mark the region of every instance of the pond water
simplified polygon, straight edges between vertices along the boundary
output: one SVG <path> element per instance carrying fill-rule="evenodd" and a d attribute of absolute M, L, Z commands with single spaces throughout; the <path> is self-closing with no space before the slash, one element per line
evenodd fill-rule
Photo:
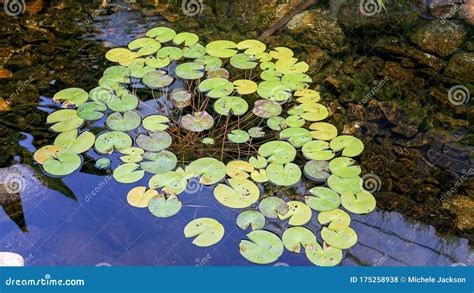
<path fill-rule="evenodd" d="M 126 197 L 131 185 L 116 182 L 109 174 L 95 170 L 93 165 L 97 155 L 90 151 L 81 170 L 60 179 L 46 177 L 32 159 L 32 152 L 54 138 L 44 124 L 46 115 L 59 106 L 52 103 L 52 95 L 60 89 L 76 85 L 91 90 L 108 64 L 103 55 L 110 48 L 125 45 L 151 28 L 165 25 L 215 38 L 216 32 L 239 40 L 258 36 L 256 31 L 248 31 L 249 22 L 234 30 L 226 26 L 238 25 L 243 2 L 238 4 L 209 4 L 214 16 L 227 16 L 227 24 L 217 17 L 200 23 L 194 16 L 182 15 L 181 5 L 172 2 L 171 7 L 146 1 L 110 3 L 106 6 L 94 1 L 83 4 L 63 1 L 51 5 L 36 1 L 42 10 L 16 18 L 2 15 L 2 22 L 8 23 L 3 30 L 5 51 L 10 46 L 18 46 L 27 52 L 19 57 L 11 57 L 5 66 L 14 72 L 13 79 L 7 82 L 0 96 L 9 97 L 28 74 L 27 69 L 32 68 L 28 83 L 11 105 L 12 111 L 0 112 L 0 121 L 6 140 L 0 173 L 5 179 L 8 174 L 18 174 L 21 184 L 21 193 L 15 195 L 0 193 L 3 209 L 0 213 L 0 251 L 14 251 L 24 256 L 27 265 L 78 265 L 95 266 L 148 265 L 252 265 L 239 254 L 238 245 L 247 232 L 236 227 L 235 220 L 240 211 L 221 206 L 215 199 L 211 188 L 192 181 L 180 198 L 184 206 L 176 216 L 165 219 L 157 219 L 146 209 L 134 208 L 127 203 Z M 410 131 L 403 128 L 417 118 L 415 104 L 428 116 L 433 107 L 424 101 L 398 101 L 396 110 L 380 101 L 374 114 L 386 117 L 373 120 L 360 113 L 360 106 L 372 109 L 373 104 L 366 100 L 355 103 L 350 96 L 361 89 L 336 74 L 342 71 L 354 78 L 353 83 L 367 83 L 367 92 L 358 92 L 364 97 L 381 79 L 380 75 L 373 78 L 357 75 L 357 71 L 374 71 L 367 63 L 356 69 L 354 63 L 361 63 L 366 49 L 359 43 L 366 35 L 360 32 L 346 31 L 348 42 L 354 48 L 344 52 L 332 54 L 331 60 L 326 62 L 327 78 L 320 79 L 323 99 L 335 110 L 333 120 L 338 127 L 362 139 L 367 146 L 361 161 L 364 172 L 375 178 L 377 209 L 368 215 L 352 215 L 352 228 L 358 233 L 358 243 L 346 252 L 341 265 L 385 266 L 390 265 L 414 266 L 425 265 L 474 265 L 471 180 L 472 154 L 470 123 L 472 109 L 453 109 L 455 121 L 425 119 L 418 124 L 415 135 L 403 136 Z M 224 226 L 226 234 L 218 244 L 207 248 L 196 247 L 183 234 L 184 225 L 200 216 L 218 219 Z M 383 71 L 395 70 L 395 76 L 409 73 L 426 81 L 425 88 L 445 82 L 442 78 L 432 81 L 425 68 L 418 68 L 417 57 L 393 56 L 390 47 L 376 52 L 384 62 Z M 314 50 L 305 45 L 298 46 L 299 35 L 293 39 L 287 30 L 282 30 L 268 41 L 274 45 L 288 46 L 297 51 L 305 51 L 304 56 L 309 59 L 328 58 L 324 50 Z M 285 251 L 274 266 L 313 265 L 305 256 Z M 393 81 L 388 85 L 380 85 L 384 92 L 402 92 L 409 96 L 409 83 L 401 84 Z M 281 221 L 269 222 L 265 228 L 280 235 L 289 226 Z M 461 182 L 454 192 L 463 200 L 455 201 L 439 199 L 457 182 Z M 22 41 L 13 40 L 12 29 L 21 22 Z M 309 228 L 315 232 L 321 229 L 314 214 Z M 263 16 L 258 33 L 272 23 Z M 144 111 L 154 105 L 145 101 L 141 105 Z M 148 176 L 133 185 L 147 185 Z M 371 55 L 370 65 L 382 62 Z M 28 25 L 22 18 L 30 18 L 33 23 Z M 406 67 L 393 69 L 399 63 Z M 40 31 L 44 36 L 31 35 Z M 27 56 L 31 62 L 21 60 Z"/>

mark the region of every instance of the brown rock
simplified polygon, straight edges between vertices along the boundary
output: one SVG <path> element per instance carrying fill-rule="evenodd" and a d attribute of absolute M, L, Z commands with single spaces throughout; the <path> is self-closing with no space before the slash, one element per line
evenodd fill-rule
<path fill-rule="evenodd" d="M 410 36 L 411 41 L 419 46 L 422 50 L 439 55 L 439 56 L 444 57 L 452 54 L 462 45 L 467 35 L 467 31 L 462 25 L 458 25 L 450 21 L 432 21 L 418 28 L 415 33 Z"/>
<path fill-rule="evenodd" d="M 463 230 L 474 229 L 474 199 L 469 197 L 460 195 L 457 195 L 452 198 L 450 198 L 445 202 L 443 203 L 443 207 L 453 212 L 456 216 L 456 226 Z"/>
<path fill-rule="evenodd" d="M 461 7 L 460 12 L 459 12 L 462 18 L 468 23 L 472 25 L 474 25 L 474 0 L 466 0 L 464 4 Z"/>

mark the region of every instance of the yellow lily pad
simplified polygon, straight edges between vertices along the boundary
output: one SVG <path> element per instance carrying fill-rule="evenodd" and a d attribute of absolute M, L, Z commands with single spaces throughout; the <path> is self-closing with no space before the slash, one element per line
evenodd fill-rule
<path fill-rule="evenodd" d="M 303 203 L 298 201 L 291 201 L 287 203 L 288 205 L 288 212 L 282 215 L 283 214 L 278 214 L 278 216 L 281 220 L 285 220 L 289 218 L 289 224 L 293 226 L 300 226 L 305 224 L 308 223 L 311 218 L 312 214 L 310 207 Z"/>
<path fill-rule="evenodd" d="M 184 234 L 186 238 L 196 237 L 192 243 L 200 247 L 206 247 L 211 246 L 215 244 L 221 240 L 224 234 L 224 227 L 219 222 L 214 219 L 210 218 L 199 218 L 192 221 L 185 226 L 184 230 Z"/>

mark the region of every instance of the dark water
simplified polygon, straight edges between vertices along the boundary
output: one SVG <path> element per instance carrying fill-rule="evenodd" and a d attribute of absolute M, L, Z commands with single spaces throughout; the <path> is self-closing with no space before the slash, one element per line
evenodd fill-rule
<path fill-rule="evenodd" d="M 245 232 L 236 227 L 235 220 L 239 211 L 227 208 L 217 203 L 212 194 L 212 188 L 193 185 L 180 197 L 184 208 L 174 217 L 167 219 L 157 219 L 146 210 L 132 207 L 126 202 L 126 194 L 132 186 L 118 183 L 107 174 L 94 174 L 88 166 L 95 155 L 91 153 L 83 169 L 62 179 L 63 185 L 47 183 L 38 169 L 32 169 L 31 155 L 38 146 L 45 144 L 36 141 L 40 138 L 44 141 L 52 138 L 44 128 L 22 130 L 18 150 L 11 163 L 20 163 L 16 167 L 22 175 L 23 185 L 20 197 L 14 200 L 16 210 L 10 213 L 11 205 L 4 204 L 4 211 L 0 211 L 0 251 L 14 251 L 24 256 L 28 265 L 194 265 L 250 265 L 239 253 L 238 244 L 245 236 Z M 438 231 L 431 225 L 429 218 L 418 215 L 406 216 L 405 210 L 411 207 L 411 202 L 404 202 L 398 205 L 379 205 L 377 210 L 366 216 L 351 215 L 353 221 L 351 225 L 359 236 L 358 244 L 347 252 L 341 265 L 366 265 L 373 266 L 396 265 L 474 265 L 474 253 L 466 236 L 461 231 L 454 236 L 438 227 Z M 129 41 L 142 35 L 151 27 L 169 24 L 146 2 L 141 6 L 125 3 L 109 6 L 105 12 L 100 9 L 99 2 L 82 6 L 68 3 L 74 8 L 81 7 L 83 13 L 70 19 L 73 25 L 84 28 L 70 38 L 89 44 L 100 44 L 99 48 L 81 56 L 81 67 L 72 69 L 77 80 L 70 85 L 81 86 L 88 89 L 93 87 L 95 78 L 104 68 L 103 55 L 107 48 L 126 45 Z M 208 248 L 198 248 L 185 238 L 182 231 L 187 222 L 200 217 L 211 217 L 219 220 L 225 227 L 225 237 L 217 244 Z M 41 88 L 42 100 L 33 102 L 31 111 L 36 115 L 52 111 L 51 93 L 68 83 L 57 76 Z M 285 251 L 275 265 L 311 265 L 304 255 L 296 255 Z M 280 222 L 268 224 L 268 229 L 280 235 L 286 227 Z M 23 215 L 25 223 L 17 224 L 8 217 L 19 213 Z M 148 176 L 133 185 L 147 185 Z M 394 203 L 400 200 L 392 195 L 388 200 Z M 320 226 L 313 224 L 309 228 L 317 232 Z M 61 57 L 67 60 L 67 51 L 61 51 Z M 186 19 L 177 25 L 186 27 Z M 68 38 L 62 38 L 60 42 L 68 43 Z M 310 223 L 318 223 L 314 216 Z M 452 216 L 448 225 L 454 225 Z M 389 190 L 384 186 L 380 193 Z M 384 197 L 380 197 L 380 202 L 387 201 Z M 90 12 L 95 6 L 98 12 Z M 234 23 L 240 20 L 231 18 Z M 20 227 L 28 231 L 23 233 Z M 52 8 L 47 6 L 44 11 Z"/>

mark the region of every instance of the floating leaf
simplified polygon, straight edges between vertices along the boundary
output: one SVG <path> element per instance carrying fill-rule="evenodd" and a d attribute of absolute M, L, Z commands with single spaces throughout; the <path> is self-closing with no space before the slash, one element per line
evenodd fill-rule
<path fill-rule="evenodd" d="M 176 195 L 181 193 L 186 190 L 187 185 L 187 181 L 185 171 L 181 168 L 179 168 L 174 171 L 169 171 L 161 174 L 157 174 L 150 178 L 148 184 L 151 189 L 162 188 L 163 192 L 170 195 Z"/>
<path fill-rule="evenodd" d="M 269 163 L 280 164 L 285 164 L 293 161 L 296 155 L 296 151 L 293 146 L 286 142 L 280 141 L 272 141 L 264 144 L 259 147 L 258 152 L 259 155 L 267 159 Z"/>
<path fill-rule="evenodd" d="M 270 70 L 264 70 L 260 75 L 261 79 L 265 81 L 272 81 L 280 83 L 281 79 L 281 78 L 283 75 L 283 74 L 273 69 L 268 69 Z"/>
<path fill-rule="evenodd" d="M 288 59 L 292 57 L 293 57 L 294 54 L 292 50 L 288 48 L 284 47 L 277 47 L 275 48 L 269 52 L 270 56 L 275 59 Z"/>
<path fill-rule="evenodd" d="M 341 249 L 349 249 L 357 243 L 357 234 L 352 228 L 348 227 L 342 230 L 335 231 L 331 230 L 326 227 L 323 227 L 321 234 L 322 239 L 328 244 L 334 247 Z"/>
<path fill-rule="evenodd" d="M 314 264 L 320 266 L 334 266 L 338 264 L 342 259 L 342 250 L 334 247 L 323 244 L 323 248 L 316 242 L 306 245 L 305 250 L 306 255 L 309 260 Z"/>
<path fill-rule="evenodd" d="M 282 84 L 278 81 L 263 81 L 258 84 L 257 91 L 258 95 L 263 98 L 266 99 L 273 101 L 282 102 L 286 101 L 290 99 L 292 95 L 290 89 Z"/>
<path fill-rule="evenodd" d="M 267 125 L 270 129 L 279 131 L 287 127 L 286 123 L 285 118 L 278 116 L 274 117 L 270 117 L 267 121 Z"/>
<path fill-rule="evenodd" d="M 161 115 L 151 115 L 146 117 L 143 120 L 143 126 L 146 130 L 151 131 L 163 131 L 167 129 L 169 125 L 165 125 L 171 121 L 165 116 Z"/>
<path fill-rule="evenodd" d="M 315 122 L 317 123 L 313 123 L 308 127 L 311 131 L 312 129 L 311 134 L 314 139 L 321 140 L 330 140 L 336 137 L 337 135 L 337 128 L 333 125 L 329 123 L 323 122 Z"/>
<path fill-rule="evenodd" d="M 248 141 L 249 141 L 250 137 L 248 133 L 246 131 L 242 130 L 233 130 L 228 134 L 228 138 L 231 142 L 238 143 L 244 143 Z"/>
<path fill-rule="evenodd" d="M 111 160 L 103 157 L 104 158 L 100 158 L 95 162 L 94 167 L 98 169 L 104 169 L 108 168 L 111 164 Z"/>
<path fill-rule="evenodd" d="M 234 49 L 237 48 L 237 44 L 231 41 L 221 40 L 217 40 L 219 41 L 213 41 L 206 45 L 206 51 L 209 55 L 221 58 L 227 58 L 231 57 L 237 53 L 237 50 Z"/>
<path fill-rule="evenodd" d="M 287 214 L 289 209 L 288 205 L 285 201 L 280 198 L 272 196 L 270 196 L 260 201 L 259 205 L 259 209 L 262 213 L 265 216 L 269 218 L 277 218 L 279 213 L 280 214 Z"/>
<path fill-rule="evenodd" d="M 137 112 L 133 111 L 128 111 L 123 113 L 116 112 L 111 114 L 107 117 L 106 123 L 109 128 L 113 130 L 120 131 L 129 131 L 135 129 L 140 126 L 141 122 L 141 116 Z"/>
<path fill-rule="evenodd" d="M 359 176 L 348 178 L 342 178 L 338 176 L 334 175 L 330 175 L 327 181 L 328 186 L 333 190 L 340 194 L 348 193 L 355 194 L 363 190 L 362 188 L 363 182 L 362 178 L 358 177 Z"/>
<path fill-rule="evenodd" d="M 254 81 L 245 79 L 240 79 L 233 81 L 234 87 L 235 85 L 235 90 L 241 95 L 246 95 L 254 93 L 257 89 L 257 85 Z"/>
<path fill-rule="evenodd" d="M 181 109 L 191 105 L 192 98 L 192 94 L 186 90 L 182 89 L 174 89 L 171 93 L 171 99 L 173 103 L 173 104 L 176 108 Z"/>
<path fill-rule="evenodd" d="M 165 27 L 156 27 L 151 29 L 146 32 L 146 36 L 150 38 L 154 38 L 160 42 L 163 43 L 168 42 L 172 40 L 176 34 L 177 33 L 173 30 L 169 28 Z"/>
<path fill-rule="evenodd" d="M 139 102 L 138 97 L 130 93 L 126 92 L 127 93 L 124 93 L 119 96 L 114 96 L 110 98 L 111 99 L 107 101 L 107 105 L 110 110 L 117 112 L 124 112 L 133 110 L 137 108 Z"/>
<path fill-rule="evenodd" d="M 342 178 L 347 178 L 357 176 L 361 173 L 361 168 L 357 165 L 353 165 L 356 163 L 353 159 L 345 157 L 340 157 L 334 159 L 329 162 L 329 168 L 333 174 L 334 174 Z"/>
<path fill-rule="evenodd" d="M 316 121 L 320 121 L 326 119 L 329 115 L 329 113 L 327 109 L 324 105 L 316 103 L 308 104 L 305 103 L 295 107 L 301 109 L 303 112 L 300 116 L 307 121 L 315 122 Z"/>
<path fill-rule="evenodd" d="M 335 231 L 344 230 L 347 226 L 348 228 L 351 221 L 350 215 L 345 212 L 344 211 L 339 209 L 335 209 L 335 210 L 323 212 L 320 212 L 318 216 L 318 221 L 323 225 L 329 224 L 328 228 L 331 230 Z"/>
<path fill-rule="evenodd" d="M 185 46 L 191 46 L 195 44 L 199 41 L 199 37 L 196 34 L 187 32 L 182 32 L 173 37 L 173 41 L 175 44 L 180 45 L 184 43 Z"/>
<path fill-rule="evenodd" d="M 376 201 L 372 194 L 364 190 L 356 193 L 355 195 L 351 192 L 341 193 L 341 203 L 344 208 L 353 213 L 360 214 L 366 214 L 374 210 L 376 206 Z"/>
<path fill-rule="evenodd" d="M 330 211 L 335 209 L 339 207 L 340 203 L 340 198 L 338 193 L 331 189 L 324 187 L 314 187 L 308 191 L 315 196 L 305 196 L 305 202 L 308 206 L 317 211 Z"/>
<path fill-rule="evenodd" d="M 184 79 L 193 80 L 198 79 L 204 76 L 204 65 L 197 63 L 191 62 L 187 62 L 189 63 L 183 63 L 179 65 L 175 68 L 175 74 L 179 77 Z"/>
<path fill-rule="evenodd" d="M 106 105 L 95 102 L 87 102 L 80 105 L 77 110 L 77 114 L 79 117 L 83 119 L 92 121 L 97 120 L 103 117 L 104 113 L 103 112 L 107 110 L 107 106 Z"/>
<path fill-rule="evenodd" d="M 230 64 L 234 67 L 239 69 L 246 70 L 255 68 L 258 64 L 255 57 L 245 54 L 236 54 L 230 58 Z"/>
<path fill-rule="evenodd" d="M 148 204 L 148 208 L 151 213 L 155 216 L 159 218 L 167 218 L 172 216 L 178 213 L 182 206 L 182 204 L 178 197 L 174 195 L 170 195 L 167 199 L 164 195 L 158 194 L 150 199 Z"/>
<path fill-rule="evenodd" d="M 255 156 L 257 157 L 251 157 L 249 160 L 249 162 L 254 168 L 259 169 L 265 168 L 267 166 L 268 162 L 264 157 L 260 156 Z"/>
<path fill-rule="evenodd" d="M 267 264 L 276 261 L 282 254 L 284 249 L 282 241 L 274 234 L 270 232 L 263 230 L 256 230 L 258 231 L 253 231 L 247 234 L 247 237 L 251 240 L 241 240 L 239 247 L 240 252 L 242 256 L 251 262 L 259 264 Z"/>
<path fill-rule="evenodd" d="M 320 161 L 321 160 L 329 160 L 333 158 L 335 154 L 333 150 L 329 148 L 329 143 L 325 141 L 321 141 L 317 140 L 315 141 L 310 141 L 305 143 L 302 148 L 302 152 L 305 158 L 312 160 Z"/>
<path fill-rule="evenodd" d="M 205 47 L 198 43 L 194 44 L 194 45 L 183 48 L 183 56 L 186 58 L 191 58 L 195 59 L 203 56 L 206 54 L 206 50 Z"/>
<path fill-rule="evenodd" d="M 133 50 L 137 50 L 136 52 L 141 56 L 150 55 L 157 52 L 161 47 L 161 43 L 158 41 L 154 39 L 150 38 L 139 38 L 132 41 L 128 44 L 128 48 L 133 51 Z"/>
<path fill-rule="evenodd" d="M 223 184 L 219 184 L 214 190 L 214 195 L 217 200 L 222 204 L 228 207 L 233 208 L 244 208 L 248 207 L 257 201 L 258 201 L 260 194 L 258 187 L 251 181 L 247 179 L 242 179 L 232 178 L 228 180 L 230 186 Z"/>
<path fill-rule="evenodd" d="M 151 198 L 158 195 L 157 191 L 153 189 L 148 189 L 144 186 L 137 186 L 129 191 L 127 195 L 127 202 L 132 206 L 139 208 L 143 208 L 147 207 Z"/>
<path fill-rule="evenodd" d="M 240 160 L 233 160 L 235 161 L 230 161 L 226 166 L 226 172 L 228 176 L 232 178 L 245 179 L 249 177 L 251 172 L 254 170 L 254 167 L 248 162 Z"/>
<path fill-rule="evenodd" d="M 214 109 L 218 114 L 228 116 L 230 112 L 234 115 L 241 115 L 247 112 L 248 108 L 248 105 L 246 101 L 240 97 L 226 96 L 227 97 L 222 97 L 217 100 L 214 104 Z"/>
<path fill-rule="evenodd" d="M 254 106 L 253 113 L 257 116 L 263 118 L 269 118 L 277 116 L 281 114 L 282 110 L 282 109 L 281 105 L 273 101 L 267 100 L 257 100 L 255 103 L 255 108 Z"/>
<path fill-rule="evenodd" d="M 95 140 L 95 135 L 90 132 L 86 131 L 78 135 L 77 129 L 59 134 L 55 139 L 54 144 L 63 148 L 65 150 L 77 154 L 85 152 L 91 148 L 94 144 Z"/>
<path fill-rule="evenodd" d="M 76 129 L 80 127 L 83 124 L 84 120 L 77 115 L 77 111 L 70 109 L 64 109 L 53 112 L 47 116 L 47 124 L 52 124 L 51 129 L 57 132 L 64 132 Z"/>
<path fill-rule="evenodd" d="M 137 170 L 139 166 L 139 165 L 135 163 L 126 163 L 121 165 L 114 169 L 113 174 L 114 179 L 119 182 L 121 183 L 125 183 L 127 184 L 136 182 L 140 180 L 144 177 L 144 173 L 146 173 L 142 170 Z"/>
<path fill-rule="evenodd" d="M 201 111 L 203 112 L 193 112 L 193 114 L 188 114 L 182 117 L 181 116 L 180 124 L 184 129 L 195 132 L 202 132 L 202 131 L 210 129 L 214 124 L 214 120 L 212 116 L 205 111 Z"/>
<path fill-rule="evenodd" d="M 45 161 L 51 157 L 53 158 L 57 157 L 58 153 L 64 150 L 64 148 L 60 146 L 56 145 L 46 145 L 37 150 L 34 154 L 34 160 L 40 164 L 43 164 L 44 162 Z"/>
<path fill-rule="evenodd" d="M 302 227 L 290 227 L 283 233 L 282 237 L 282 241 L 286 249 L 292 252 L 300 253 L 301 249 L 301 246 L 306 247 L 306 245 L 316 242 L 316 236 L 309 229 Z"/>
<path fill-rule="evenodd" d="M 171 59 L 169 57 L 161 58 L 157 58 L 152 56 L 148 56 L 145 60 L 145 64 L 149 67 L 153 68 L 158 69 L 166 67 L 171 63 Z"/>
<path fill-rule="evenodd" d="M 208 145 L 213 145 L 215 143 L 214 139 L 213 139 L 209 137 L 205 137 L 207 138 L 203 138 L 202 143 Z"/>
<path fill-rule="evenodd" d="M 268 165 L 266 169 L 266 174 L 269 180 L 273 183 L 279 186 L 290 186 L 298 182 L 301 178 L 301 171 L 299 167 L 295 164 L 291 163 L 284 164 L 286 165 L 272 164 Z"/>
<path fill-rule="evenodd" d="M 282 220 L 288 219 L 289 217 L 289 224 L 295 226 L 303 225 L 307 223 L 311 219 L 312 213 L 310 207 L 303 203 L 298 201 L 291 201 L 287 203 L 288 205 L 288 212 L 284 214 L 278 214 L 278 217 Z"/>
<path fill-rule="evenodd" d="M 282 76 L 281 82 L 284 86 L 292 90 L 300 90 L 305 89 L 308 85 L 306 84 L 312 82 L 312 80 L 308 75 L 301 73 L 289 73 L 291 74 L 286 74 Z"/>
<path fill-rule="evenodd" d="M 227 96 L 233 92 L 234 86 L 231 82 L 223 78 L 211 78 L 203 81 L 199 84 L 198 89 L 202 92 L 207 92 L 207 96 L 211 97 L 212 98 L 218 98 L 222 97 Z"/>
<path fill-rule="evenodd" d="M 59 151 L 54 157 L 52 156 L 47 159 L 43 162 L 43 167 L 46 172 L 52 175 L 57 176 L 64 176 L 72 173 L 81 167 L 82 161 L 80 156 L 71 152 L 65 151 Z"/>
<path fill-rule="evenodd" d="M 226 166 L 221 162 L 213 158 L 203 158 L 192 161 L 186 169 L 186 174 L 191 177 L 195 177 L 200 176 L 199 183 L 206 185 L 211 185 L 219 182 L 225 177 L 226 173 Z"/>
<path fill-rule="evenodd" d="M 259 127 L 253 127 L 248 130 L 248 132 L 249 136 L 253 138 L 261 138 L 265 136 L 265 131 L 264 133 L 263 128 Z"/>
<path fill-rule="evenodd" d="M 110 61 L 115 62 L 121 64 L 119 65 L 127 66 L 132 63 L 134 59 L 135 59 L 141 56 L 137 52 L 133 52 L 128 49 L 124 48 L 113 48 L 106 53 L 105 57 Z"/>
<path fill-rule="evenodd" d="M 115 94 L 109 89 L 108 89 L 101 87 L 96 87 L 89 92 L 89 96 L 92 100 L 98 104 L 105 104 L 111 99 L 115 97 Z M 85 104 L 78 107 L 78 112 L 81 107 L 87 107 L 84 105 L 89 103 L 85 103 Z"/>
<path fill-rule="evenodd" d="M 304 169 L 304 173 L 306 177 L 314 181 L 321 182 L 326 182 L 327 178 L 331 175 L 329 171 L 329 165 L 327 161 L 318 161 L 310 160 L 305 164 Z"/>
<path fill-rule="evenodd" d="M 255 170 L 251 172 L 251 179 L 256 182 L 261 183 L 267 182 L 269 180 L 267 174 L 266 176 L 266 171 L 265 169 L 261 169 L 259 170 Z"/>
<path fill-rule="evenodd" d="M 294 127 L 296 128 L 301 127 L 305 124 L 305 120 L 300 117 L 296 115 L 290 115 L 292 116 L 288 116 L 285 120 L 285 124 L 290 127 Z"/>
<path fill-rule="evenodd" d="M 280 59 L 274 63 L 276 65 L 275 69 L 284 74 L 301 73 L 302 73 L 306 72 L 309 68 L 308 64 L 307 63 L 302 61 L 300 62 L 299 63 L 297 58 L 288 58 L 284 59 Z"/>
<path fill-rule="evenodd" d="M 152 89 L 154 89 L 163 88 L 168 86 L 172 83 L 174 79 L 170 76 L 165 73 L 167 72 L 160 70 L 154 70 L 156 71 L 149 72 L 144 75 L 142 79 L 142 82 L 148 87 Z"/>
<path fill-rule="evenodd" d="M 259 40 L 249 39 L 250 40 L 246 40 L 239 42 L 236 47 L 240 50 L 245 50 L 244 52 L 245 54 L 254 55 L 265 52 L 266 46 L 266 45 L 260 41 Z"/>
<path fill-rule="evenodd" d="M 285 129 L 280 132 L 280 138 L 283 139 L 287 139 L 292 145 L 296 147 L 300 147 L 306 144 L 307 143 L 312 141 L 312 137 L 308 129 L 297 127 L 291 127 L 286 129 Z"/>
<path fill-rule="evenodd" d="M 252 230 L 259 230 L 263 228 L 265 224 L 265 218 L 263 214 L 258 211 L 254 210 L 247 210 L 240 213 L 237 218 L 237 226 L 243 230 L 246 230 L 250 225 Z"/>
<path fill-rule="evenodd" d="M 171 60 L 177 60 L 181 59 L 183 55 L 183 51 L 179 48 L 175 47 L 163 47 L 157 52 L 156 57 L 159 58 L 163 59 L 164 58 L 168 58 Z"/>
<path fill-rule="evenodd" d="M 167 148 L 171 145 L 172 141 L 171 136 L 167 132 L 163 131 L 154 131 L 147 135 L 141 134 L 136 138 L 136 142 L 139 147 L 147 151 L 154 152 L 158 152 Z"/>
<path fill-rule="evenodd" d="M 142 161 L 140 164 L 141 169 L 147 172 L 155 174 L 164 173 L 172 170 L 176 168 L 177 163 L 177 159 L 176 155 L 171 152 L 166 150 L 163 150 L 156 153 L 148 152 L 144 153 L 143 158 L 149 161 Z"/>
<path fill-rule="evenodd" d="M 210 218 L 198 218 L 188 223 L 184 229 L 184 234 L 186 238 L 194 237 L 197 236 L 192 243 L 200 247 L 207 247 L 215 244 L 221 240 L 224 234 L 224 227 L 219 222 L 214 219 Z"/>
<path fill-rule="evenodd" d="M 70 105 L 74 106 L 78 106 L 84 103 L 88 100 L 89 96 L 89 94 L 84 90 L 80 88 L 69 88 L 62 90 L 57 93 L 53 96 L 53 102 L 58 102 L 63 101 L 63 107 L 67 107 Z"/>
<path fill-rule="evenodd" d="M 348 157 L 353 157 L 357 156 L 363 152 L 364 146 L 361 140 L 355 137 L 347 135 L 340 135 L 342 136 L 338 136 L 332 140 L 331 139 L 330 145 L 333 150 L 337 152 L 342 150 L 342 155 Z"/>
<path fill-rule="evenodd" d="M 295 96 L 300 98 L 297 98 L 297 101 L 301 103 L 316 103 L 320 101 L 320 96 L 319 92 L 316 91 L 311 89 L 301 89 L 303 90 L 299 90 L 294 93 L 294 97 Z"/>
<path fill-rule="evenodd" d="M 130 70 L 130 76 L 134 78 L 143 78 L 144 75 L 150 72 L 156 71 L 155 70 L 155 68 L 147 65 L 146 67 L 145 65 L 145 61 L 141 60 L 142 59 L 137 59 L 128 66 L 128 67 Z"/>
<path fill-rule="evenodd" d="M 206 55 L 201 57 L 200 57 L 195 60 L 195 63 L 199 64 L 203 66 L 204 66 L 205 70 L 210 71 L 214 69 L 220 69 L 222 65 L 222 61 L 220 58 L 208 55 Z"/>
<path fill-rule="evenodd" d="M 228 80 L 230 76 L 230 74 L 226 69 L 222 68 L 212 68 L 207 71 L 207 76 L 209 79 L 212 78 L 222 78 Z"/>
<path fill-rule="evenodd" d="M 99 135 L 96 139 L 95 144 L 95 148 L 99 153 L 106 154 L 111 154 L 115 149 L 119 151 L 126 148 L 130 147 L 132 145 L 132 141 L 131 137 L 127 134 L 123 132 L 117 131 L 112 131 L 110 132 L 106 132 Z"/>

